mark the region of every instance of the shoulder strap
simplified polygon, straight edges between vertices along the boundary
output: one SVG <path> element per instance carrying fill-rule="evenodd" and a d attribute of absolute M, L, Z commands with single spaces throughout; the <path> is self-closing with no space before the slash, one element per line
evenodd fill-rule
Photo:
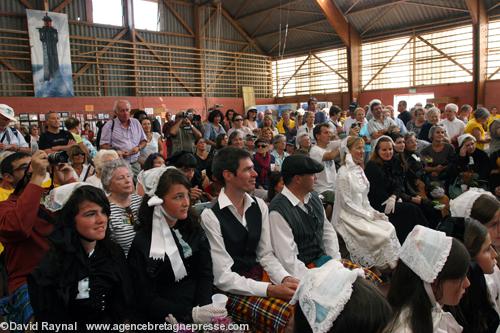
<path fill-rule="evenodd" d="M 110 134 L 110 144 L 109 142 L 110 148 L 112 148 L 112 144 L 113 134 L 115 123 L 115 119 L 112 119 L 111 122 L 112 122 Z"/>

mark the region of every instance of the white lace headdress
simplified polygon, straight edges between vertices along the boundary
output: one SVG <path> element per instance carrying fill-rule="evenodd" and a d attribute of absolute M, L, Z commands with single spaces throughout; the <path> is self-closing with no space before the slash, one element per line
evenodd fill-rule
<path fill-rule="evenodd" d="M 450 211 L 452 217 L 470 217 L 473 204 L 482 194 L 486 195 L 496 198 L 492 193 L 480 188 L 469 188 L 468 190 L 456 198 L 450 201 Z"/>
<path fill-rule="evenodd" d="M 452 238 L 447 236 L 444 232 L 433 230 L 417 224 L 407 237 L 401 248 L 399 257 L 407 266 L 425 282 L 432 283 L 441 271 L 449 255 L 452 243 Z"/>
<path fill-rule="evenodd" d="M 158 260 L 164 260 L 165 253 L 168 256 L 175 276 L 177 282 L 187 275 L 187 272 L 174 239 L 171 229 L 166 222 L 166 217 L 171 221 L 176 221 L 176 219 L 167 213 L 162 206 L 163 200 L 155 194 L 161 176 L 169 169 L 176 169 L 173 167 L 168 167 L 162 166 L 145 171 L 142 175 L 140 180 L 143 185 L 145 192 L 150 198 L 147 205 L 154 208 L 152 224 L 152 230 L 151 243 L 149 257 Z M 187 245 L 182 243 L 180 234 L 176 232 L 179 241 L 183 247 Z"/>
<path fill-rule="evenodd" d="M 49 211 L 54 212 L 61 210 L 69 199 L 75 190 L 80 187 L 85 185 L 89 186 L 93 186 L 92 184 L 81 182 L 74 182 L 72 183 L 66 184 L 55 188 L 50 191 L 49 195 L 46 196 L 43 201 L 43 204 Z"/>
<path fill-rule="evenodd" d="M 350 270 L 346 268 L 337 260 L 330 260 L 319 268 L 310 269 L 302 279 L 296 292 L 290 303 L 294 304 L 298 301 L 302 311 L 311 328 L 314 333 L 319 333 L 328 332 L 337 318 L 343 310 L 352 295 L 352 286 L 356 279 L 364 276 L 364 271 L 361 269 Z"/>

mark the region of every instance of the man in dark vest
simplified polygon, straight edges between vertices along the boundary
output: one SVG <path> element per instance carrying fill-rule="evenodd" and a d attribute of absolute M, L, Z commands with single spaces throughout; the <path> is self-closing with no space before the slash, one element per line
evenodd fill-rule
<path fill-rule="evenodd" d="M 285 185 L 281 193 L 276 195 L 269 206 L 270 214 L 271 237 L 274 250 L 276 255 L 287 271 L 300 279 L 307 272 L 308 266 L 318 267 L 330 259 L 340 259 L 338 240 L 337 235 L 332 225 L 325 217 L 325 211 L 318 193 L 314 192 L 315 174 L 323 170 L 322 164 L 305 155 L 292 155 L 285 159 L 282 166 L 282 174 Z"/>
<path fill-rule="evenodd" d="M 213 176 L 224 185 L 215 204 L 209 209 L 205 209 L 201 215 L 202 223 L 210 243 L 214 277 L 214 285 L 228 296 L 227 310 L 232 318 L 237 321 L 248 322 L 252 327 L 252 331 L 277 332 L 283 331 L 289 322 L 294 308 L 287 302 L 292 298 L 299 281 L 290 275 L 282 266 L 273 253 L 270 236 L 268 210 L 264 201 L 249 194 L 254 191 L 257 175 L 249 152 L 238 148 L 228 147 L 221 150 L 215 155 L 212 166 Z"/>

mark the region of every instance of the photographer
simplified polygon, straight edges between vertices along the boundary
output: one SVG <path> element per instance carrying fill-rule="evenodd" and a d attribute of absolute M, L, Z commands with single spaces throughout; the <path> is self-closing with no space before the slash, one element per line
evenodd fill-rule
<path fill-rule="evenodd" d="M 168 131 L 172 144 L 172 148 L 171 155 L 178 151 L 188 151 L 192 152 L 193 150 L 195 140 L 203 136 L 202 134 L 191 122 L 193 118 L 193 109 L 189 109 L 185 112 L 181 112 L 176 115 L 175 121 Z"/>
<path fill-rule="evenodd" d="M 48 155 L 49 168 L 49 172 L 52 184 L 51 188 L 56 187 L 70 183 L 75 182 L 80 178 L 69 162 L 69 155 L 64 151 L 60 152 L 52 153 Z"/>
<path fill-rule="evenodd" d="M 46 176 L 47 169 L 49 165 L 47 154 L 43 151 L 36 151 L 25 166 L 25 175 L 18 183 L 14 192 L 6 201 L 0 203 L 0 241 L 5 245 L 5 256 L 8 279 L 8 288 L 9 296 L 1 300 L 0 307 L 7 321 L 13 321 L 17 323 L 27 323 L 34 312 L 30 305 L 26 281 L 27 277 L 38 265 L 49 247 L 46 237 L 53 231 L 52 217 L 40 204 L 44 190 L 41 186 Z"/>

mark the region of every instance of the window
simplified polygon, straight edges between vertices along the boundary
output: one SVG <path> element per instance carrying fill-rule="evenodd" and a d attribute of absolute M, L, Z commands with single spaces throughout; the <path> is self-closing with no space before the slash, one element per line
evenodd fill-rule
<path fill-rule="evenodd" d="M 123 26 L 123 13 L 122 0 L 105 0 L 107 1 L 99 0 L 92 0 L 92 5 L 93 13 L 92 11 L 93 18 L 93 22 L 96 23 L 111 25 L 119 26 Z"/>
<path fill-rule="evenodd" d="M 154 31 L 159 31 L 158 0 L 133 0 L 134 16 L 134 20 L 135 28 L 140 29 Z"/>
<path fill-rule="evenodd" d="M 490 21 L 488 29 L 487 66 L 487 78 L 491 80 L 500 79 L 500 19 L 495 21 Z"/>
<path fill-rule="evenodd" d="M 315 53 L 304 56 L 273 61 L 273 96 L 287 96 L 321 94 L 335 92 L 347 91 L 347 61 L 345 48 L 341 48 Z"/>
<path fill-rule="evenodd" d="M 420 103 L 424 106 L 427 104 L 427 100 L 429 99 L 433 99 L 434 97 L 434 93 L 429 93 L 425 94 L 420 94 L 398 95 L 394 95 L 394 103 L 393 105 L 397 116 L 400 113 L 397 111 L 397 107 L 400 101 L 403 100 L 407 102 L 407 110 L 410 110 L 415 104 Z"/>
<path fill-rule="evenodd" d="M 472 81 L 472 26 L 468 25 L 447 30 L 369 43 L 363 43 L 361 49 L 362 89 L 367 90 L 404 87 Z"/>

